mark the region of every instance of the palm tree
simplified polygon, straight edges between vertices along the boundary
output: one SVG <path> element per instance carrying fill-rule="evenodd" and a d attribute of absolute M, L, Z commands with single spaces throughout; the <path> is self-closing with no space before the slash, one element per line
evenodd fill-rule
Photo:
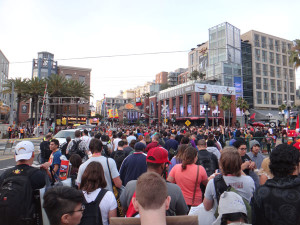
<path fill-rule="evenodd" d="M 239 97 L 236 102 L 237 109 L 238 107 L 242 113 L 246 113 L 244 112 L 249 109 L 249 106 L 246 100 L 241 97 Z M 246 120 L 246 118 L 244 119 Z M 244 122 L 246 123 L 246 121 Z"/>
<path fill-rule="evenodd" d="M 16 125 L 18 125 L 19 121 L 19 116 L 20 102 L 28 99 L 28 94 L 27 96 L 28 90 L 28 79 L 16 78 L 14 79 L 8 79 L 4 85 L 3 84 L 4 89 L 3 93 L 6 94 L 11 94 L 12 90 L 12 83 L 14 83 L 14 91 L 17 95 L 17 104 L 16 121 Z"/>
<path fill-rule="evenodd" d="M 294 39 L 294 45 L 291 50 L 290 52 L 289 50 L 289 60 L 292 65 L 293 65 L 295 70 L 297 70 L 300 66 L 300 57 L 299 59 L 300 53 L 300 39 L 296 39 L 295 41 Z"/>
<path fill-rule="evenodd" d="M 232 100 L 229 98 L 225 96 L 222 96 L 221 100 L 219 102 L 220 107 L 224 112 L 225 110 L 224 115 L 226 111 L 227 109 L 228 111 L 228 126 L 230 126 L 230 112 Z M 225 114 L 224 116 L 224 127 L 225 125 Z"/>
<path fill-rule="evenodd" d="M 217 99 L 213 99 L 209 102 L 209 106 L 212 112 L 213 111 L 216 109 L 216 108 L 218 104 L 219 103 L 215 100 Z M 214 128 L 214 118 L 212 121 L 212 125 Z"/>

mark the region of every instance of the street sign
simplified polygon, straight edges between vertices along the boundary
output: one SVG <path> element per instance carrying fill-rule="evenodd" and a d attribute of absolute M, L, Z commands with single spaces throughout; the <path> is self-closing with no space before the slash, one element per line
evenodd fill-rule
<path fill-rule="evenodd" d="M 190 124 L 192 123 L 188 120 L 184 123 L 188 126 L 192 125 Z"/>

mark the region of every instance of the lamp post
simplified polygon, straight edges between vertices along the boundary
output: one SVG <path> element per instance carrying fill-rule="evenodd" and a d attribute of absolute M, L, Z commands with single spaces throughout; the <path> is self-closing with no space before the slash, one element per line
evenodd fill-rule
<path fill-rule="evenodd" d="M 205 121 L 206 129 L 208 129 L 208 104 L 211 98 L 211 95 L 209 93 L 205 93 L 207 94 L 204 94 L 203 99 L 206 104 L 206 116 Z"/>
<path fill-rule="evenodd" d="M 246 118 L 245 117 L 245 122 L 248 128 L 248 117 L 250 114 L 250 113 L 247 109 L 244 113 L 244 114 Z"/>

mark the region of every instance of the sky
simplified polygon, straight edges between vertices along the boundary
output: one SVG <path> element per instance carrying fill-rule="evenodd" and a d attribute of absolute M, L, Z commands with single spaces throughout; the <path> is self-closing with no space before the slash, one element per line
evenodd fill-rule
<path fill-rule="evenodd" d="M 32 59 L 37 57 L 37 52 L 46 51 L 53 53 L 58 65 L 82 67 L 92 69 L 91 76 L 91 91 L 93 95 L 92 101 L 100 100 L 105 95 L 111 97 L 118 95 L 120 91 L 132 88 L 154 80 L 156 74 L 162 71 L 170 72 L 180 68 L 188 68 L 188 53 L 190 49 L 208 40 L 208 29 L 223 22 L 228 22 L 240 29 L 242 34 L 250 30 L 255 30 L 290 40 L 300 39 L 299 19 L 297 10 L 300 6 L 300 1 L 292 0 L 283 1 L 279 0 L 254 0 L 250 1 L 220 0 L 209 1 L 189 0 L 153 0 L 149 1 L 137 0 L 115 0 L 111 1 L 95 0 L 54 0 L 50 1 L 28 0 L 0 0 L 0 49 L 9 61 L 9 78 L 21 77 L 30 79 L 32 75 Z M 297 88 L 300 84 L 300 69 L 297 73 Z M 86 58 L 86 59 L 73 59 L 72 58 Z M 155 54 L 142 54 L 144 53 L 157 53 Z"/>

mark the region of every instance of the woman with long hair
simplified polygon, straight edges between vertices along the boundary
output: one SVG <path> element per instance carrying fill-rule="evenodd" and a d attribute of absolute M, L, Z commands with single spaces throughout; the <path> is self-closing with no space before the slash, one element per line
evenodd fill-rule
<path fill-rule="evenodd" d="M 175 165 L 178 164 L 182 163 L 183 159 L 184 153 L 186 149 L 189 145 L 187 144 L 182 144 L 178 146 L 178 151 L 176 155 L 171 159 L 171 164 L 169 166 L 169 173 Z"/>
<path fill-rule="evenodd" d="M 98 162 L 93 161 L 89 163 L 84 172 L 82 176 L 82 178 L 80 188 L 82 190 L 87 203 L 89 203 L 95 200 L 102 189 L 104 189 L 107 185 L 104 174 L 104 171 L 102 165 Z M 108 225 L 109 223 L 109 218 L 112 217 L 116 217 L 117 215 L 117 203 L 114 194 L 110 191 L 106 191 L 106 192 L 101 201 L 100 202 L 99 207 L 101 212 L 102 220 L 103 225 Z"/>
<path fill-rule="evenodd" d="M 147 146 L 150 142 L 151 144 L 151 139 L 149 134 L 147 134 L 144 139 L 146 143 Z"/>
<path fill-rule="evenodd" d="M 208 181 L 207 178 L 207 174 L 204 168 L 200 165 L 195 164 L 198 158 L 197 150 L 193 147 L 189 146 L 191 147 L 186 148 L 183 157 L 182 163 L 174 166 L 169 175 L 167 180 L 170 182 L 175 183 L 181 188 L 186 203 L 189 207 L 194 206 L 198 206 L 202 201 L 202 192 L 200 188 L 200 184 L 206 185 Z"/>

